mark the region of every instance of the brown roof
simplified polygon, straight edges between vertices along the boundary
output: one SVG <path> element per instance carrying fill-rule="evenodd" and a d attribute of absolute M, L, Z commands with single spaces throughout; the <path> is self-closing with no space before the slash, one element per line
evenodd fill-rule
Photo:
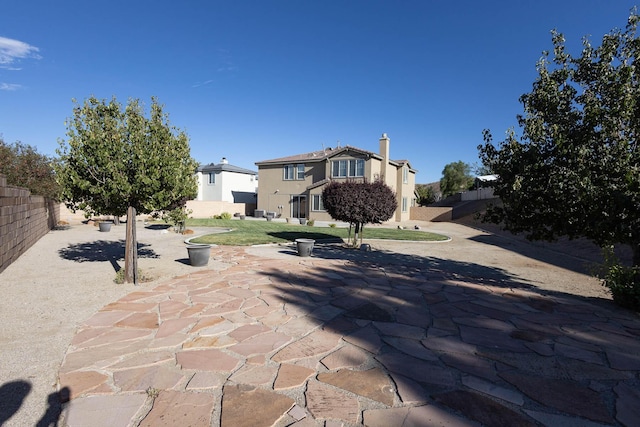
<path fill-rule="evenodd" d="M 409 167 L 410 171 L 416 172 L 418 171 L 413 168 L 412 168 L 409 161 L 407 160 L 391 160 L 389 161 L 393 164 L 394 162 L 397 166 L 401 167 L 405 165 L 406 165 Z"/>
<path fill-rule="evenodd" d="M 357 148 L 358 147 L 346 146 L 333 149 L 329 148 L 322 150 L 279 158 L 255 162 L 256 165 L 277 164 L 285 163 L 306 162 L 316 162 L 325 160 L 341 153 L 353 151 L 371 156 L 380 158 L 379 154 Z"/>

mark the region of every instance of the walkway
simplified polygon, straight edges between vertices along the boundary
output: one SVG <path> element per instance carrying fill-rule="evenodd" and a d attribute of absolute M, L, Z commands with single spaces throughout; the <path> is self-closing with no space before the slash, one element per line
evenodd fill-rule
<path fill-rule="evenodd" d="M 436 263 L 430 258 L 381 252 L 362 252 L 329 245 L 316 247 L 312 258 L 301 258 L 281 247 L 254 249 L 222 247 L 213 249 L 212 258 L 232 266 L 222 271 L 205 270 L 170 280 L 156 288 L 132 293 L 108 305 L 86 321 L 73 340 L 59 372 L 60 387 L 70 401 L 62 415 L 68 426 L 296 426 L 471 426 L 560 425 L 564 426 L 639 425 L 640 416 L 640 322 L 636 315 L 566 294 L 541 291 L 497 270 L 480 276 L 469 273 L 469 265 Z"/>

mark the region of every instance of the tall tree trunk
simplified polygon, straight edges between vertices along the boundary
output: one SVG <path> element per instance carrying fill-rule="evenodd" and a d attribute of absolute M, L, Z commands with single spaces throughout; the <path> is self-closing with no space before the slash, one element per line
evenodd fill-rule
<path fill-rule="evenodd" d="M 137 285 L 138 274 L 137 271 L 137 246 L 135 222 L 136 212 L 135 207 L 129 206 L 127 213 L 126 233 L 125 254 L 125 275 L 124 280 L 128 283 L 132 282 Z"/>
<path fill-rule="evenodd" d="M 359 239 L 360 227 L 360 223 L 356 221 L 355 225 L 354 238 L 353 243 L 353 247 L 357 247 L 358 239 Z"/>

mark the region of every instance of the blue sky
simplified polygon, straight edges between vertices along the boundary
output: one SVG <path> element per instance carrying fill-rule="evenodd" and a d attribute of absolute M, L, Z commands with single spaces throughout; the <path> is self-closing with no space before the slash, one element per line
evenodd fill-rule
<path fill-rule="evenodd" d="M 202 163 L 218 163 L 224 156 L 234 165 L 256 170 L 254 162 L 348 144 L 377 153 L 379 138 L 384 131 L 391 139 L 391 158 L 408 160 L 418 172 L 417 183 L 439 181 L 444 165 L 461 160 L 470 164 L 478 163 L 477 145 L 482 143 L 482 130 L 488 127 L 499 141 L 509 127 L 516 127 L 516 114 L 523 112 L 518 97 L 529 91 L 536 76 L 535 65 L 543 50 L 551 49 L 550 30 L 556 28 L 566 36 L 570 52 L 578 53 L 582 37 L 589 34 L 595 46 L 611 28 L 623 28 L 634 2 L 622 0 L 400 1 L 299 0 L 219 1 L 112 0 L 108 2 L 3 0 L 0 6 L 0 133 L 6 143 L 21 141 L 53 156 L 60 140 L 66 138 L 65 120 L 72 114 L 73 98 L 81 101 L 92 95 L 109 100 L 114 95 L 124 105 L 129 98 L 139 98 L 147 104 L 156 95 L 170 116 L 171 123 L 189 134 L 193 158 Z"/>

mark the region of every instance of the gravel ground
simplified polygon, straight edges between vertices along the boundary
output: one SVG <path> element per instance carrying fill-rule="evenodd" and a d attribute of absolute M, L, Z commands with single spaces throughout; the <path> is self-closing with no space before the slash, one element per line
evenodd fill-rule
<path fill-rule="evenodd" d="M 78 223 L 64 229 L 52 231 L 45 236 L 0 275 L 0 289 L 3 300 L 0 311 L 2 362 L 0 366 L 0 425 L 17 426 L 52 425 L 57 419 L 60 409 L 53 399 L 58 368 L 78 325 L 108 303 L 140 288 L 151 288 L 171 277 L 187 274 L 203 268 L 224 269 L 225 265 L 212 259 L 207 267 L 194 268 L 189 265 L 183 236 L 165 230 L 146 228 L 140 222 L 137 227 L 139 246 L 139 266 L 143 274 L 156 279 L 136 286 L 129 284 L 115 284 L 116 269 L 123 265 L 125 225 L 115 226 L 110 233 L 100 233 L 95 226 Z M 589 264 L 596 259 L 590 251 L 566 242 L 556 245 L 533 245 L 520 239 L 482 231 L 475 228 L 453 223 L 411 223 L 404 224 L 409 227 L 419 224 L 422 230 L 442 233 L 452 238 L 451 242 L 429 243 L 370 241 L 372 248 L 425 257 L 446 267 L 448 261 L 463 274 L 481 276 L 491 268 L 548 291 L 576 294 L 602 304 L 612 304 L 606 291 L 597 280 L 588 275 Z M 248 249 L 253 253 L 270 257 L 284 256 L 277 247 L 257 247 Z M 204 229 L 195 229 L 194 236 L 204 233 Z"/>
<path fill-rule="evenodd" d="M 3 300 L 0 311 L 0 345 L 2 356 L 0 367 L 0 425 L 15 426 L 49 425 L 59 412 L 59 405 L 49 406 L 49 395 L 55 391 L 58 368 L 79 323 L 89 317 L 105 305 L 135 290 L 152 287 L 168 278 L 193 272 L 206 267 L 195 268 L 189 265 L 183 236 L 163 229 L 149 229 L 139 222 L 136 228 L 139 245 L 138 267 L 144 275 L 156 279 L 139 285 L 114 283 L 117 269 L 124 266 L 125 225 L 115 226 L 107 233 L 102 233 L 93 225 L 78 223 L 65 228 L 51 231 L 0 274 L 0 290 Z M 224 268 L 212 261 L 207 268 Z"/>

